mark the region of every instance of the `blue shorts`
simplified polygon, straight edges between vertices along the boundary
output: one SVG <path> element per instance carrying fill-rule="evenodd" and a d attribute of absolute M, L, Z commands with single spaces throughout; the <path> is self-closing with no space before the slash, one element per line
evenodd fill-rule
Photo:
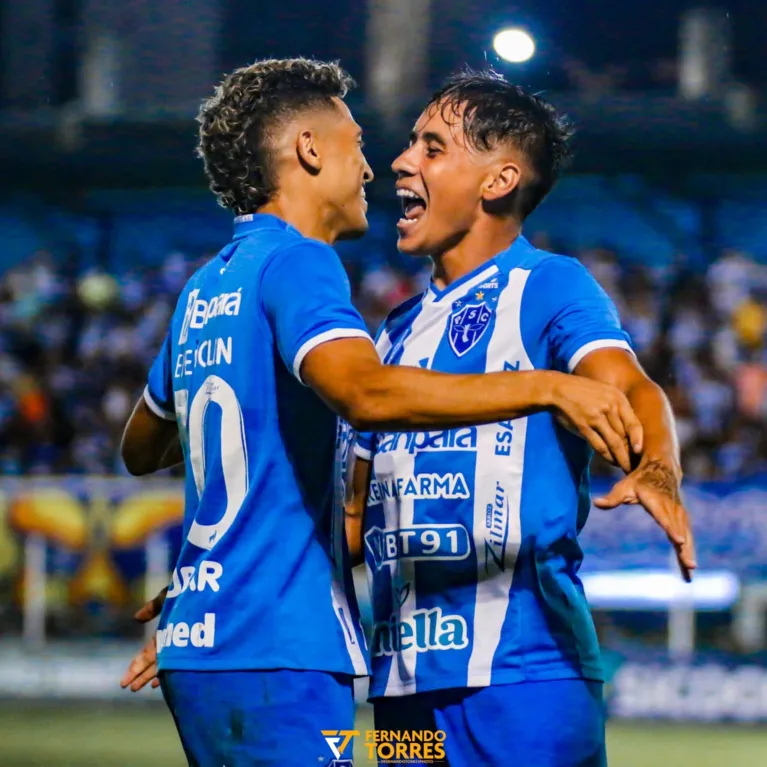
<path fill-rule="evenodd" d="M 354 725 L 353 680 L 351 676 L 312 671 L 273 670 L 269 671 L 165 671 L 160 674 L 162 691 L 175 721 L 190 767 L 322 767 L 333 764 L 337 759 L 321 730 L 352 730 Z M 351 742 L 341 756 L 352 760 Z"/>
<path fill-rule="evenodd" d="M 455 767 L 606 767 L 604 711 L 601 682 L 573 679 L 500 685 L 482 688 L 444 690 L 374 700 L 375 730 L 413 730 L 444 731 L 445 763 Z"/>

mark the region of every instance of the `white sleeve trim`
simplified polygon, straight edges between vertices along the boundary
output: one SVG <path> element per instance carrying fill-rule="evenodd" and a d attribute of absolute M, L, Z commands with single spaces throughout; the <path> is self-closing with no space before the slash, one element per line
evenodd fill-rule
<path fill-rule="evenodd" d="M 163 420 L 172 421 L 176 421 L 176 415 L 165 410 L 158 405 L 152 397 L 147 386 L 144 390 L 143 395 L 144 400 L 151 411 Z"/>
<path fill-rule="evenodd" d="M 301 364 L 308 353 L 316 347 L 329 341 L 345 338 L 365 338 L 369 340 L 373 343 L 372 339 L 367 331 L 357 328 L 336 328 L 319 334 L 309 339 L 300 347 L 293 360 L 293 372 L 295 376 L 301 383 L 305 385 L 300 375 Z"/>
<path fill-rule="evenodd" d="M 373 456 L 372 451 L 363 447 L 357 443 L 354 447 L 354 454 L 359 458 L 366 461 L 372 461 Z"/>
<path fill-rule="evenodd" d="M 570 373 L 574 371 L 577 366 L 587 355 L 596 350 L 606 348 L 620 348 L 625 350 L 634 355 L 634 351 L 626 341 L 618 339 L 603 339 L 589 342 L 580 347 L 571 357 L 567 366 Z"/>

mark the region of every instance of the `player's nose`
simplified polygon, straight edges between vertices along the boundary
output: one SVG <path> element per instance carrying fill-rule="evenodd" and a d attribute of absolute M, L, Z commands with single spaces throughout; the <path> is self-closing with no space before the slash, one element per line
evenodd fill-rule
<path fill-rule="evenodd" d="M 398 177 L 415 175 L 417 170 L 414 161 L 413 147 L 408 147 L 393 161 L 391 168 Z"/>
<path fill-rule="evenodd" d="M 367 184 L 374 180 L 374 174 L 372 169 L 367 160 L 366 159 L 364 163 L 363 178 L 363 183 Z"/>

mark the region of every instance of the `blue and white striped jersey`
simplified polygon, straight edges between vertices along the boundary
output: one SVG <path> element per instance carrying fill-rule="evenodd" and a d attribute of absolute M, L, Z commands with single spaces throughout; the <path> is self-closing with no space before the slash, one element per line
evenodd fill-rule
<path fill-rule="evenodd" d="M 595 627 L 577 573 L 583 556 L 577 538 L 587 518 L 590 448 L 583 440 L 559 426 L 549 412 L 505 422 L 429 433 L 360 435 L 355 451 L 374 463 L 365 527 L 365 553 L 374 613 L 371 697 L 394 696 L 443 688 L 466 687 L 572 677 L 602 678 Z M 578 261 L 536 250 L 521 236 L 509 249 L 441 292 L 434 288 L 404 303 L 389 316 L 378 336 L 377 349 L 385 363 L 416 366 L 453 373 L 543 369 L 570 371 L 591 351 L 605 347 L 631 348 L 612 302 Z"/>
<path fill-rule="evenodd" d="M 347 337 L 369 337 L 362 319 L 351 303 L 349 281 L 335 252 L 270 215 L 250 215 L 236 218 L 234 239 L 218 255 L 194 274 L 180 296 L 166 341 L 150 372 L 144 399 L 160 417 L 178 421 L 186 463 L 184 538 L 156 635 L 160 670 L 239 670 L 284 668 L 367 675 L 367 655 L 352 586 L 344 531 L 340 473 L 347 449 L 348 429 L 339 428 L 337 416 L 299 378 L 301 362 L 309 351 L 325 341 Z"/>

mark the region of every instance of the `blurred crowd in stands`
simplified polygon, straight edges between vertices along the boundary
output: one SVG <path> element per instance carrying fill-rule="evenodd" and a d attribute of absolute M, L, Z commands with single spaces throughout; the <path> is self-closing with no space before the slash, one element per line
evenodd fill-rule
<path fill-rule="evenodd" d="M 0 277 L 0 470 L 4 475 L 73 473 L 124 474 L 119 457 L 120 432 L 144 385 L 146 373 L 162 341 L 176 298 L 190 273 L 214 254 L 172 252 L 153 268 L 130 269 L 118 274 L 99 269 L 82 273 L 42 251 Z M 616 303 L 640 359 L 650 375 L 666 389 L 676 414 L 686 476 L 698 479 L 736 479 L 767 471 L 767 268 L 743 253 L 725 251 L 703 274 L 671 269 L 660 271 L 623 263 L 620 254 L 604 249 L 570 253 L 565 242 L 553 248 L 582 260 Z M 392 307 L 425 287 L 429 278 L 428 264 L 398 255 L 389 228 L 385 237 L 370 236 L 360 244 L 338 247 L 350 275 L 355 301 L 373 331 Z M 545 235 L 531 234 L 538 246 L 551 248 Z"/>

